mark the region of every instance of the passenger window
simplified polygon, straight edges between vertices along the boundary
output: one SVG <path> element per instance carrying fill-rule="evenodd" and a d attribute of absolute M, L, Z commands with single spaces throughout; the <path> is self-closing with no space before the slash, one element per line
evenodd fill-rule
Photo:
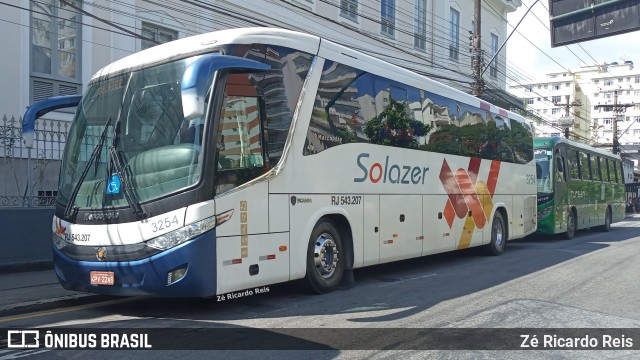
<path fill-rule="evenodd" d="M 590 161 L 591 165 L 591 171 L 593 178 L 594 181 L 601 181 L 601 172 L 599 166 L 599 157 L 593 154 L 589 154 Z"/>
<path fill-rule="evenodd" d="M 623 172 L 622 163 L 617 163 L 618 165 L 618 173 L 617 171 L 619 181 L 617 182 L 621 183 L 625 183 L 624 178 Z"/>
<path fill-rule="evenodd" d="M 571 179 L 580 179 L 580 176 L 578 162 L 578 151 L 574 150 L 569 150 L 568 153 L 568 157 L 569 175 Z"/>
<path fill-rule="evenodd" d="M 590 164 L 589 163 L 588 154 L 584 153 L 585 152 L 580 152 L 580 162 L 581 176 L 583 180 L 591 180 Z"/>

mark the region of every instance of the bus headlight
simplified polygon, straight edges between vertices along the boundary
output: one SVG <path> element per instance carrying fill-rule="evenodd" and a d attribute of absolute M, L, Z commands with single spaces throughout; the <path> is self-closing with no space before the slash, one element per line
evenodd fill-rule
<path fill-rule="evenodd" d="M 70 244 L 59 234 L 55 234 L 57 233 L 53 232 L 52 235 L 53 242 L 55 247 L 59 250 L 63 249 L 65 247 Z"/>
<path fill-rule="evenodd" d="M 537 216 L 538 220 L 539 220 L 547 216 L 552 212 L 553 208 L 554 207 L 548 207 L 543 209 L 539 211 L 538 210 Z"/>
<path fill-rule="evenodd" d="M 215 228 L 216 224 L 216 216 L 212 216 L 168 233 L 157 237 L 147 241 L 146 245 L 159 250 L 166 250 L 181 244 L 205 232 Z"/>

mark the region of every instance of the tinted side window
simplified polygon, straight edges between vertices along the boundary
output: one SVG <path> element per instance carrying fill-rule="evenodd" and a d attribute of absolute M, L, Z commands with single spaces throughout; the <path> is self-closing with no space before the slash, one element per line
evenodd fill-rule
<path fill-rule="evenodd" d="M 516 163 L 525 164 L 529 162 L 533 159 L 533 135 L 531 127 L 518 121 L 512 120 L 511 123 L 511 135 Z"/>
<path fill-rule="evenodd" d="M 239 44 L 223 47 L 224 54 L 247 58 L 271 65 L 271 70 L 254 75 L 251 80 L 257 84 L 260 90 L 264 109 L 263 127 L 265 134 L 264 143 L 267 159 L 273 165 L 278 162 L 282 154 L 292 120 L 294 109 L 301 91 L 313 58 L 310 54 L 284 47 L 265 44 Z"/>
<path fill-rule="evenodd" d="M 617 163 L 618 167 L 618 173 L 617 171 L 618 177 L 618 182 L 620 183 L 624 183 L 624 177 L 623 172 L 622 163 L 619 162 Z"/>
<path fill-rule="evenodd" d="M 578 161 L 578 151 L 576 150 L 568 150 L 568 158 L 567 160 L 569 168 L 569 175 L 571 179 L 580 179 L 580 175 Z"/>
<path fill-rule="evenodd" d="M 303 153 L 311 155 L 342 144 L 360 142 L 489 159 L 528 164 L 533 158 L 533 136 L 530 128 L 519 122 L 491 112 L 486 108 L 480 109 L 473 106 L 335 62 L 326 60 L 323 69 Z"/>
<path fill-rule="evenodd" d="M 599 166 L 599 156 L 593 155 L 595 154 L 590 154 L 589 156 L 591 164 L 591 170 L 592 176 L 594 181 L 601 181 L 601 172 Z"/>
<path fill-rule="evenodd" d="M 606 179 L 608 179 L 607 181 L 611 182 L 615 182 L 614 166 L 613 161 L 612 161 L 609 159 L 606 160 L 607 168 L 607 175 Z"/>
<path fill-rule="evenodd" d="M 600 169 L 602 181 L 607 182 L 609 181 L 609 176 L 608 169 L 607 164 L 608 166 L 608 160 L 605 158 L 601 158 L 600 161 Z"/>
<path fill-rule="evenodd" d="M 374 144 L 417 149 L 430 127 L 424 123 L 423 112 L 420 99 L 421 91 L 415 88 L 344 65 L 327 60 L 324 66 L 308 132 L 304 151 L 305 155 L 315 154 L 337 145 L 358 142 L 366 142 Z"/>
<path fill-rule="evenodd" d="M 581 151 L 579 154 L 580 154 L 580 164 L 581 176 L 583 180 L 591 180 L 591 176 L 589 160 L 588 155 L 587 153 Z"/>

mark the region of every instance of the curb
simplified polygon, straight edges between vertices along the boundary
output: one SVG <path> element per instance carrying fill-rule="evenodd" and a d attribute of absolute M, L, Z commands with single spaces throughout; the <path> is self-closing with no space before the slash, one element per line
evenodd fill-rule
<path fill-rule="evenodd" d="M 0 273 L 5 274 L 22 272 L 26 272 L 48 270 L 53 270 L 53 263 L 50 259 L 45 261 L 37 261 L 18 263 L 0 264 Z"/>
<path fill-rule="evenodd" d="M 29 312 L 43 311 L 55 309 L 62 307 L 78 306 L 85 305 L 105 300 L 109 300 L 116 297 L 108 297 L 92 294 L 74 294 L 55 298 L 44 299 L 0 306 L 0 320 L 4 317 L 21 314 L 25 314 Z"/>

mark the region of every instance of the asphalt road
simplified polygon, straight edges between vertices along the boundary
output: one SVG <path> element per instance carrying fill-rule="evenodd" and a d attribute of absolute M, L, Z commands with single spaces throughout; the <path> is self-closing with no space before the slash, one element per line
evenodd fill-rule
<path fill-rule="evenodd" d="M 422 329 L 438 328 L 515 329 L 576 328 L 640 328 L 640 260 L 640 218 L 632 218 L 615 225 L 609 234 L 583 230 L 572 240 L 529 238 L 509 243 L 506 253 L 498 257 L 485 256 L 474 250 L 443 254 L 356 270 L 354 286 L 323 295 L 303 294 L 294 283 L 269 286 L 269 293 L 222 301 L 211 299 L 97 298 L 89 304 L 18 315 L 0 320 L 0 327 L 21 329 L 50 327 L 99 328 L 191 328 L 178 333 L 165 334 L 162 342 L 168 347 L 186 344 L 192 349 L 226 346 L 234 351 L 217 350 L 208 354 L 196 350 L 166 351 L 55 350 L 41 349 L 24 350 L 0 349 L 0 360 L 19 358 L 100 359 L 149 359 L 246 358 L 274 359 L 289 358 L 338 359 L 434 358 L 640 358 L 640 351 L 618 350 L 586 351 L 581 350 L 455 351 L 414 351 L 410 339 L 419 341 Z M 260 336 L 273 344 L 286 340 L 298 350 L 249 350 Z M 502 341 L 492 332 L 476 334 L 470 341 Z M 232 328 L 221 332 L 207 332 L 204 328 Z M 365 349 L 361 350 L 338 350 L 330 345 L 338 342 L 342 349 Z M 640 335 L 632 343 L 640 349 Z M 414 348 L 429 349 L 422 344 Z"/>

